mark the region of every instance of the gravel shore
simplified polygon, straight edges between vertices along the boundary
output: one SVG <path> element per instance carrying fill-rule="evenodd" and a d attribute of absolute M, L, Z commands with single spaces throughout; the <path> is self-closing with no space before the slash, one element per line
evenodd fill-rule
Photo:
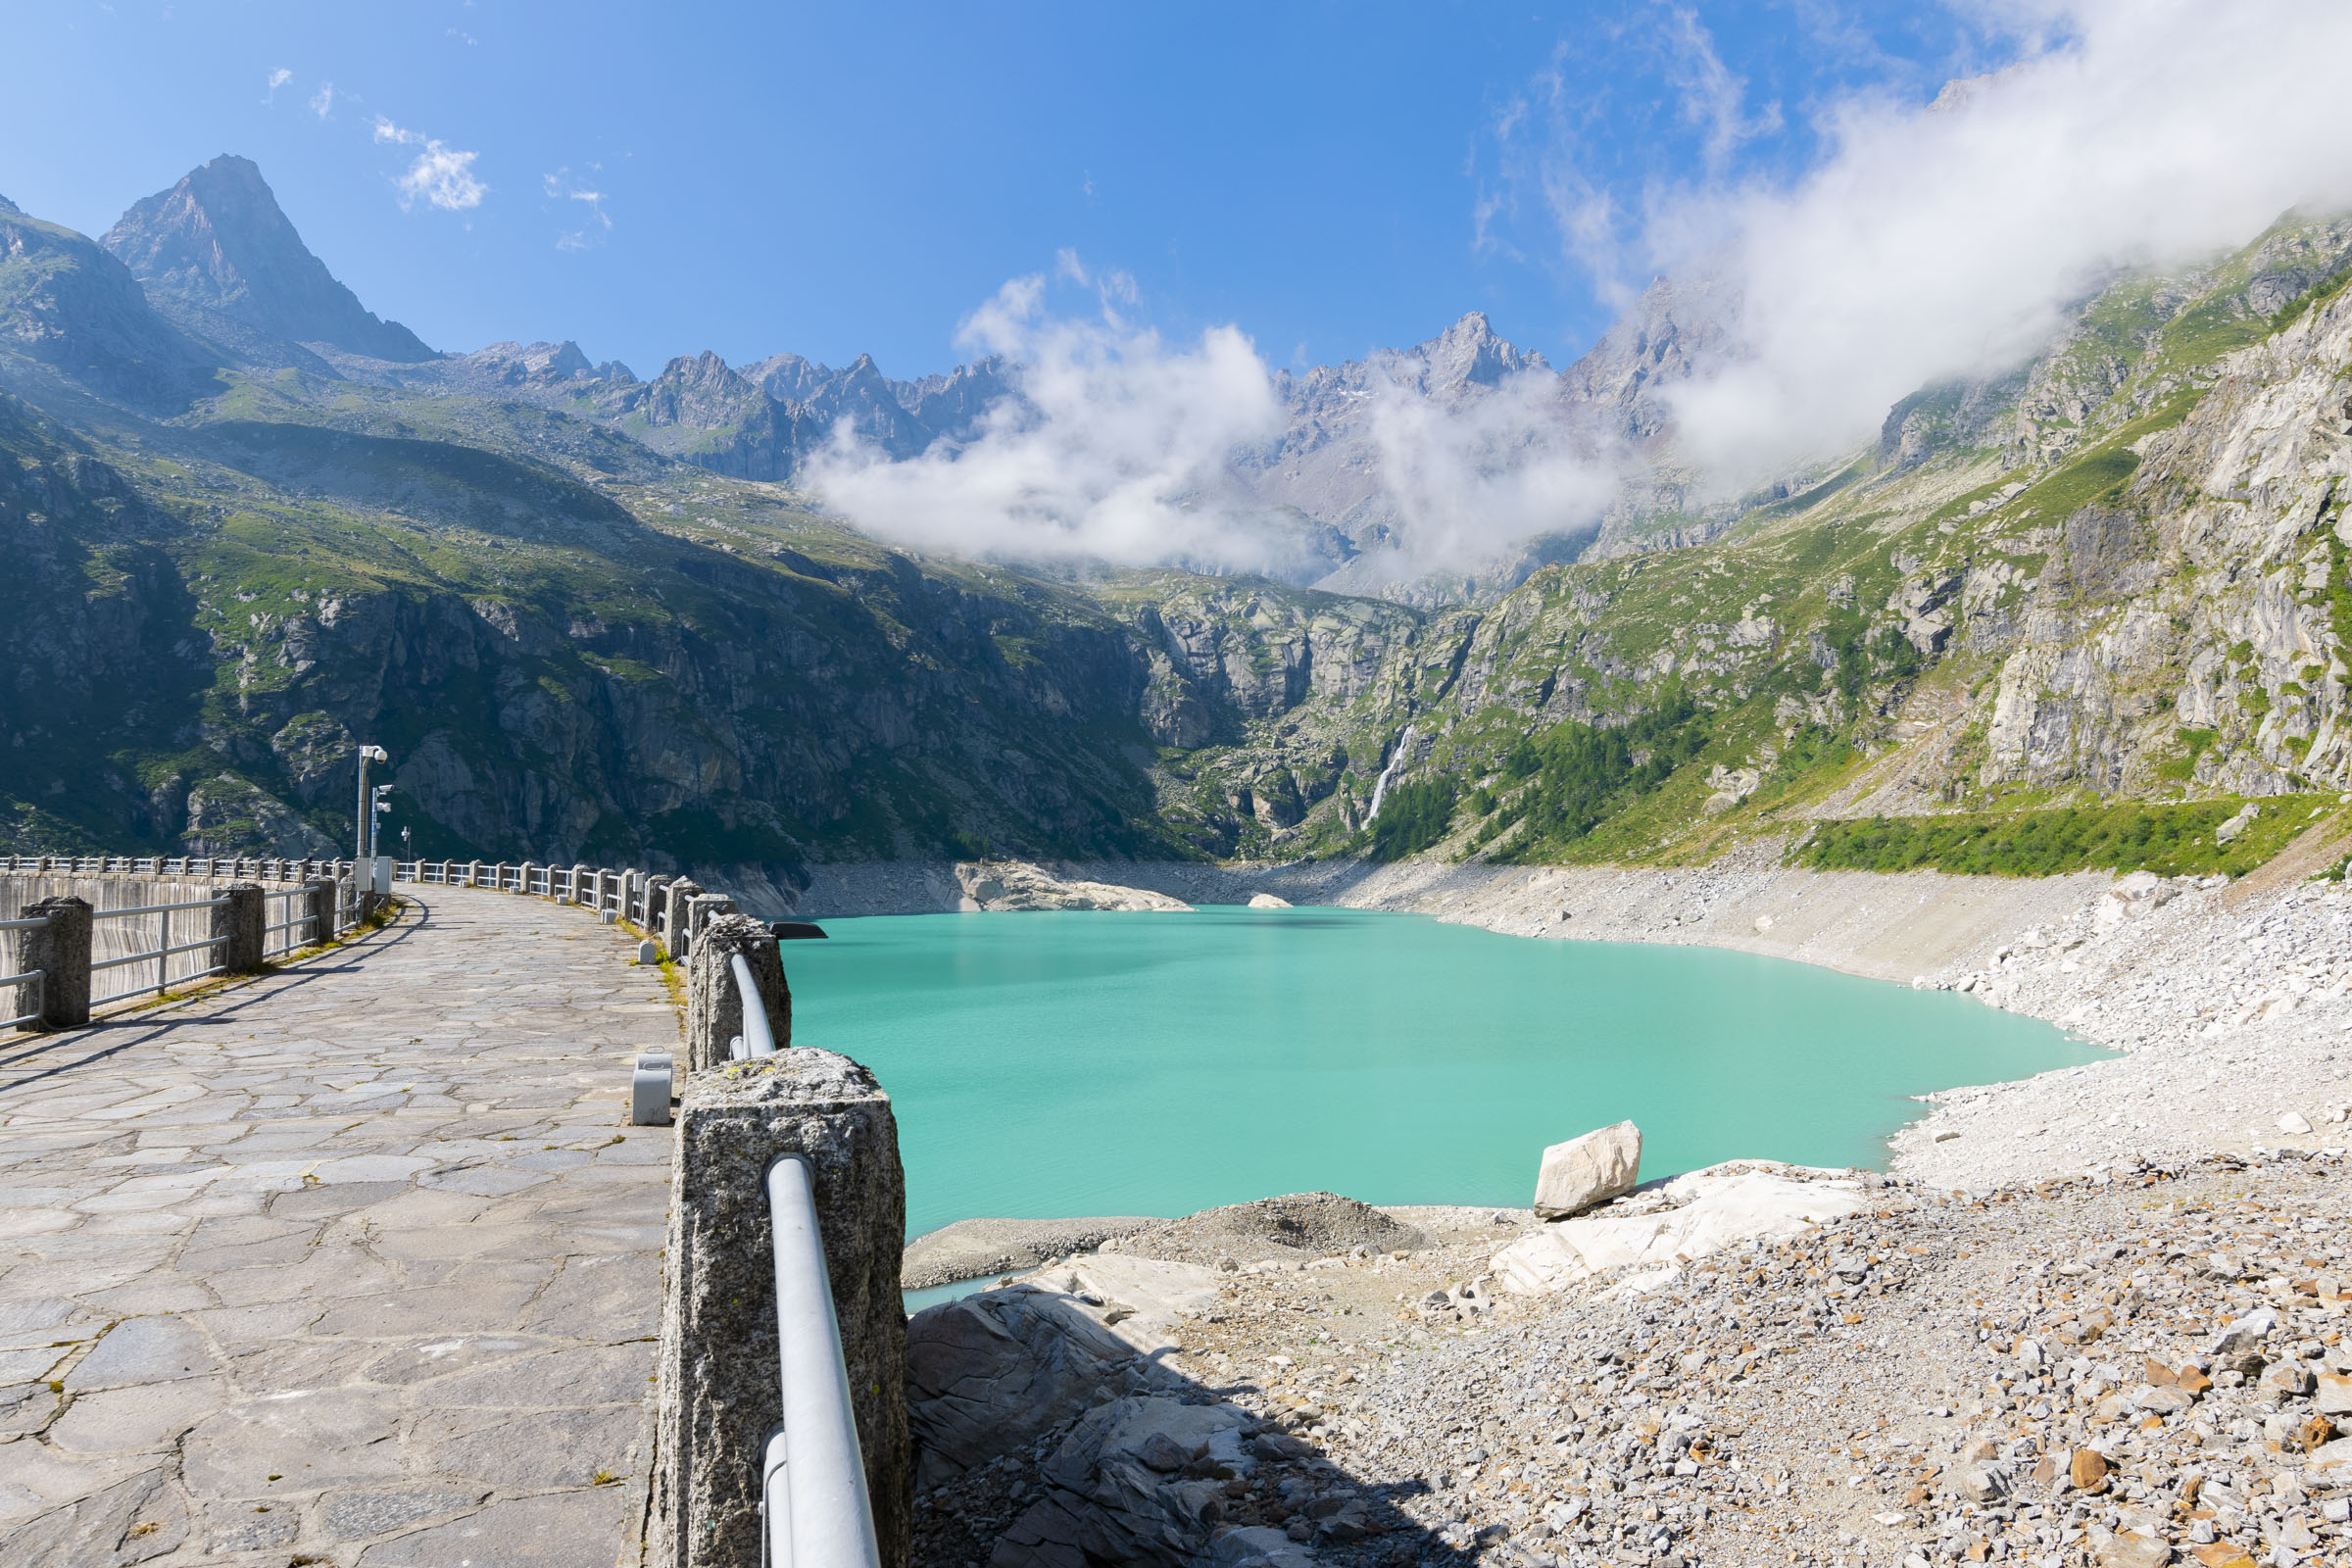
<path fill-rule="evenodd" d="M 2334 1429 L 2352 1426 L 2352 1250 L 2341 1162 L 2285 1154 L 2257 1166 L 2211 1160 L 1972 1197 L 1880 1177 L 1875 1209 L 1788 1242 L 1746 1244 L 1662 1276 L 1613 1277 L 1544 1298 L 1492 1296 L 1485 1260 L 1529 1222 L 1511 1210 L 1437 1233 L 1422 1250 L 1258 1262 L 1229 1256 L 1224 1284 L 1154 1369 L 1156 1397 L 1245 1412 L 1253 1462 L 1227 1467 L 1198 1546 L 1149 1560 L 1402 1565 L 1794 1564 L 1843 1568 L 1998 1561 L 2153 1568 L 2179 1554 L 2207 1568 L 2352 1562 L 2352 1444 Z M 918 1561 L 928 1564 L 1045 1561 L 1000 1545 L 1016 1519 L 1054 1494 L 1067 1428 L 918 1499 Z M 1269 1536 L 1298 1555 L 1263 1555 Z"/>

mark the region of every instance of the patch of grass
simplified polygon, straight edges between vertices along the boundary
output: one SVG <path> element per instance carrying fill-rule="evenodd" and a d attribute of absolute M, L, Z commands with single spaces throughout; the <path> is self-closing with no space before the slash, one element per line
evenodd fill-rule
<path fill-rule="evenodd" d="M 2150 870 L 2169 876 L 2221 873 L 2237 877 L 2265 862 L 2309 822 L 2313 807 L 2332 803 L 2332 798 L 2286 796 L 2252 802 L 2260 813 L 2230 844 L 2218 843 L 2216 831 L 2249 803 L 2233 799 L 2164 805 L 2137 802 L 2013 813 L 1971 813 L 1932 817 L 1879 817 L 1823 822 L 1789 853 L 1790 862 L 1813 869 L 1895 872 L 1929 868 L 1952 874 L 2044 876 L 2090 869 Z"/>

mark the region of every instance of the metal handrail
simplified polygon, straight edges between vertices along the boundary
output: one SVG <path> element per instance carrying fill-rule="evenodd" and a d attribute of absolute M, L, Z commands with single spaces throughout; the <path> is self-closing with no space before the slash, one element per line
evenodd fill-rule
<path fill-rule="evenodd" d="M 92 910 L 92 921 L 145 914 L 219 906 L 230 901 L 225 897 L 218 897 L 208 900 L 195 901 L 108 909 Z"/>
<path fill-rule="evenodd" d="M 44 1010 L 44 987 L 46 976 L 45 971 L 33 970 L 20 974 L 0 976 L 0 987 L 31 986 L 30 1010 L 0 1022 L 0 1028 L 20 1028 L 41 1020 Z"/>
<path fill-rule="evenodd" d="M 730 967 L 739 992 L 744 1032 L 730 1042 L 730 1054 L 738 1060 L 775 1055 L 776 1048 L 760 989 L 744 956 L 737 953 L 730 956 Z"/>
<path fill-rule="evenodd" d="M 174 946 L 171 940 L 171 916 L 176 910 L 203 909 L 227 905 L 231 900 L 222 896 L 211 899 L 92 911 L 91 921 L 134 916 L 152 913 L 160 915 L 158 948 L 109 959 L 93 961 L 88 966 L 92 972 L 152 960 L 157 970 L 153 990 L 161 995 L 171 987 L 170 959 L 180 954 L 224 946 L 229 938 L 218 935 L 195 942 Z M 184 982 L 223 973 L 226 965 L 217 963 L 180 979 Z M 95 1002 L 114 1001 L 136 991 L 91 999 Z"/>
<path fill-rule="evenodd" d="M 54 916 L 40 916 L 0 920 L 0 931 L 24 930 L 45 928 L 50 923 Z"/>
<path fill-rule="evenodd" d="M 784 1154 L 770 1163 L 764 1175 L 774 1250 L 782 1421 L 765 1443 L 761 1477 L 763 1568 L 879 1568 L 879 1554 L 863 1462 L 815 1206 L 812 1173 L 804 1155 Z"/>

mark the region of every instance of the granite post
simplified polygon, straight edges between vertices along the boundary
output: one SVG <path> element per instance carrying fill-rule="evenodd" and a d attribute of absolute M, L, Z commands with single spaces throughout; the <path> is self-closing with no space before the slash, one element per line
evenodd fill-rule
<path fill-rule="evenodd" d="M 308 940 L 315 944 L 329 942 L 337 935 L 338 885 L 331 877 L 320 877 L 309 886 L 308 908 L 312 921 Z"/>
<path fill-rule="evenodd" d="M 787 1049 L 791 1039 L 791 999 L 775 937 L 763 924 L 743 915 L 722 915 L 710 922 L 695 938 L 688 962 L 687 1012 L 685 1027 L 686 1070 L 693 1072 L 728 1063 L 730 1040 L 743 1033 L 743 1001 L 732 971 L 731 958 L 739 954 L 745 957 L 761 994 L 761 1003 L 778 1050 Z"/>
<path fill-rule="evenodd" d="M 800 1153 L 810 1165 L 820 1231 L 883 1564 L 903 1568 L 911 1552 L 911 1493 L 905 1385 L 905 1320 L 898 1285 L 905 1218 L 904 1181 L 890 1101 L 863 1066 L 832 1053 L 803 1049 L 688 1076 L 676 1124 L 666 1272 L 668 1299 L 658 1362 L 657 1455 L 647 1545 L 656 1568 L 756 1568 L 760 1561 L 760 1482 L 764 1442 L 781 1417 L 772 1239 L 763 1178 L 778 1155 Z"/>
<path fill-rule="evenodd" d="M 92 906 L 82 899 L 69 896 L 46 899 L 24 908 L 24 917 L 49 916 L 46 927 L 24 932 L 20 951 L 24 969 L 42 971 L 41 1022 L 54 1029 L 87 1025 L 90 1016 L 92 943 Z"/>
<path fill-rule="evenodd" d="M 255 973 L 266 967 L 267 932 L 267 902 L 264 888 L 257 882 L 240 882 L 210 888 L 209 897 L 227 900 L 212 907 L 210 936 L 219 944 L 214 950 L 214 960 L 227 973 Z"/>
<path fill-rule="evenodd" d="M 680 878 L 670 883 L 666 891 L 661 935 L 664 950 L 673 960 L 685 956 L 689 938 L 687 923 L 693 898 L 705 891 L 690 879 Z"/>

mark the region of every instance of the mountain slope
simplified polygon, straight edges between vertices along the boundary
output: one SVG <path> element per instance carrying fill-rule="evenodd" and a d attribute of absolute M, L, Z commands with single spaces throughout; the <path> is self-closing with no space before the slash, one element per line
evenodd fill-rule
<path fill-rule="evenodd" d="M 123 267 L 80 235 L 0 210 L 0 372 L 23 398 L 0 403 L 0 540 L 25 567 L 0 593 L 17 635 L 0 721 L 0 817 L 12 846 L 321 848 L 340 840 L 353 746 L 388 745 L 401 815 L 423 853 L 514 859 L 626 859 L 781 882 L 814 859 L 919 855 L 1463 855 L 1507 860 L 1702 859 L 1745 839 L 1814 832 L 1844 856 L 1874 852 L 1874 815 L 2043 824 L 2074 809 L 2115 809 L 2218 865 L 2215 826 L 2251 797 L 2278 823 L 2352 785 L 2352 568 L 2341 518 L 2352 472 L 2352 222 L 2293 220 L 2203 270 L 2115 280 L 2034 364 L 1991 379 L 1924 389 L 1889 413 L 1882 438 L 1812 487 L 1696 515 L 1681 511 L 1670 466 L 1594 535 L 1533 549 L 1501 578 L 1410 602 L 1162 569 L 1067 580 L 894 551 L 821 516 L 781 479 L 838 416 L 905 415 L 899 439 L 952 440 L 1015 374 L 994 366 L 912 384 L 778 358 L 741 371 L 709 355 L 675 360 L 652 382 L 555 343 L 397 364 L 329 347 L 300 363 L 264 362 L 159 317 Z M 1381 381 L 1418 399 L 1568 399 L 1594 441 L 1667 451 L 1659 389 L 1706 351 L 1704 291 L 1661 289 L 1563 379 L 1470 318 L 1422 350 L 1292 383 L 1302 435 L 1284 482 L 1322 483 L 1378 434 L 1352 410 Z"/>
<path fill-rule="evenodd" d="M 401 363 L 427 361 L 437 356 L 402 324 L 377 318 L 307 249 L 255 164 L 226 154 L 193 171 L 171 188 L 135 203 L 100 241 L 155 296 L 192 308 L 202 319 L 214 316 L 296 344 L 323 344 L 356 355 Z"/>
<path fill-rule="evenodd" d="M 148 411 L 184 408 L 193 398 L 216 387 L 213 370 L 219 359 L 154 311 L 129 270 L 83 235 L 25 215 L 11 205 L 0 209 L 0 374 L 13 383 L 54 384 L 53 376 L 101 396 Z"/>

